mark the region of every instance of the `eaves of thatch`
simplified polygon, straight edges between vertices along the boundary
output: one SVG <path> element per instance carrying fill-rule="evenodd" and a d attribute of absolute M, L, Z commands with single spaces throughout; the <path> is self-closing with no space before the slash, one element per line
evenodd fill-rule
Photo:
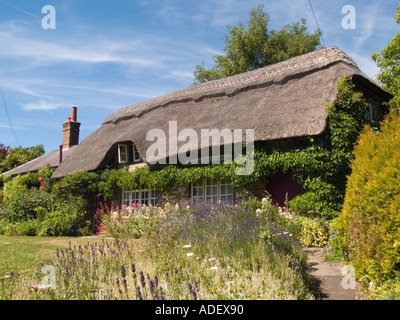
<path fill-rule="evenodd" d="M 337 81 L 345 76 L 351 76 L 384 99 L 390 98 L 387 93 L 362 73 L 354 62 L 338 48 L 331 47 L 306 54 L 269 66 L 230 77 L 193 86 L 141 103 L 119 109 L 106 119 L 100 128 L 83 140 L 70 157 L 61 163 L 52 176 L 60 177 L 77 170 L 93 170 L 105 168 L 120 142 L 130 141 L 134 143 L 144 161 L 146 161 L 146 149 L 155 142 L 146 141 L 146 134 L 151 129 L 160 129 L 168 134 L 169 121 L 176 121 L 178 132 L 185 128 L 195 129 L 200 134 L 200 129 L 243 129 L 254 129 L 254 141 L 268 141 L 320 135 L 327 129 L 327 114 L 325 103 L 332 104 L 337 98 Z"/>

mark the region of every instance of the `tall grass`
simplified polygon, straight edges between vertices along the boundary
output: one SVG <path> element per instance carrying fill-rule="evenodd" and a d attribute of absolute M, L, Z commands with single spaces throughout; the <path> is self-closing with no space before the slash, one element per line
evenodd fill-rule
<path fill-rule="evenodd" d="M 4 299 L 175 299 L 314 299 L 313 282 L 308 276 L 305 255 L 297 241 L 270 219 L 257 216 L 253 207 L 246 205 L 233 206 L 224 204 L 182 204 L 176 207 L 168 206 L 164 208 L 142 208 L 143 212 L 131 212 L 133 219 L 125 216 L 123 223 L 104 219 L 106 231 L 108 223 L 112 223 L 112 233 L 119 236 L 116 241 L 105 240 L 84 245 L 71 245 L 67 248 L 56 249 L 54 260 L 39 264 L 35 276 L 29 279 L 15 275 L 11 278 L 2 280 L 3 290 L 0 297 Z M 126 224 L 140 223 L 142 232 L 139 239 L 129 238 L 125 232 L 119 232 L 117 227 L 134 229 Z M 137 220 L 140 213 L 148 219 Z M 270 237 L 265 237 L 265 230 L 269 230 Z"/>

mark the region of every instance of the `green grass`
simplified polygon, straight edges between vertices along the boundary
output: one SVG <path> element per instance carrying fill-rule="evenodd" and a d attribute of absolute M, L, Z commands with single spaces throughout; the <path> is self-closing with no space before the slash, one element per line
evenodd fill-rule
<path fill-rule="evenodd" d="M 33 269 L 36 264 L 48 260 L 54 260 L 56 248 L 65 248 L 69 246 L 69 241 L 73 245 L 86 244 L 89 242 L 95 242 L 97 239 L 85 238 L 63 237 L 40 237 L 18 236 L 8 236 L 0 235 L 0 276 L 8 274 L 12 271 L 15 273 L 27 273 Z"/>

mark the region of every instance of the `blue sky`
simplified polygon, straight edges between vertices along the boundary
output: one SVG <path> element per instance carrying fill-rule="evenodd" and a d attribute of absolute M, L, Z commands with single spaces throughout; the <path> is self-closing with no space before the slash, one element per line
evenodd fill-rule
<path fill-rule="evenodd" d="M 213 64 L 212 56 L 223 53 L 224 42 L 222 37 L 227 34 L 226 26 L 248 21 L 248 12 L 262 3 L 270 18 L 269 29 L 280 29 L 287 24 L 297 22 L 305 17 L 310 32 L 314 32 L 317 28 L 308 0 L 251 0 L 183 1 L 177 0 L 149 1 L 145 0 L 133 1 L 124 0 L 110 1 L 80 0 L 59 1 L 19 0 L 0 0 L 0 83 L 6 105 L 0 99 L 0 142 L 6 145 L 28 147 L 43 144 L 47 153 L 61 145 L 62 125 L 70 114 L 72 106 L 78 106 L 78 120 L 81 124 L 81 140 L 97 129 L 108 116 L 117 109 L 156 97 L 192 85 L 194 67 L 204 61 L 208 68 Z M 336 46 L 346 52 L 369 77 L 374 78 L 378 70 L 370 55 L 383 49 L 400 29 L 393 18 L 399 2 L 391 0 L 312 0 L 311 2 L 327 47 Z M 356 29 L 342 29 L 342 8 L 346 5 L 352 5 L 356 10 Z M 44 5 L 53 5 L 56 11 L 56 29 L 42 29 L 42 20 L 46 15 L 41 12 Z"/>

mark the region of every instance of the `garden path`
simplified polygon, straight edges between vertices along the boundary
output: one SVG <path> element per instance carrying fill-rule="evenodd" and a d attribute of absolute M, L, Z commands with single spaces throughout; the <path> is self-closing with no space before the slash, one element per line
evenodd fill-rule
<path fill-rule="evenodd" d="M 350 274 L 343 274 L 342 271 L 345 265 L 340 263 L 331 263 L 323 261 L 322 254 L 322 248 L 305 248 L 308 258 L 308 262 L 311 274 L 315 279 L 316 285 L 320 294 L 320 299 L 325 300 L 354 300 L 363 299 L 363 296 L 359 292 L 360 284 L 354 281 L 350 278 Z M 352 287 L 355 287 L 353 290 Z"/>

